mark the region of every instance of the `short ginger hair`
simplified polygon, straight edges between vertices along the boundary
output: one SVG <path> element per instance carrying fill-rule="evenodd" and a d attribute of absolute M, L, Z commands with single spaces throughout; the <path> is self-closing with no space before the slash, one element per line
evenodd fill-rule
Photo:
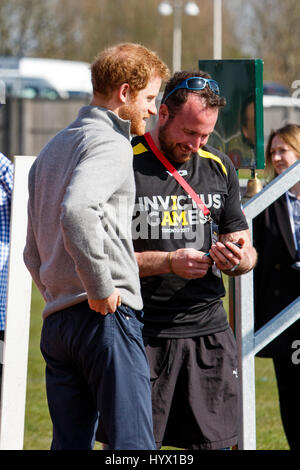
<path fill-rule="evenodd" d="M 91 66 L 91 71 L 93 91 L 105 95 L 109 97 L 113 91 L 124 83 L 128 83 L 133 96 L 146 87 L 150 79 L 157 77 L 161 78 L 163 81 L 169 79 L 169 72 L 168 68 L 156 53 L 139 44 L 129 43 L 122 43 L 107 48 L 98 54 Z"/>

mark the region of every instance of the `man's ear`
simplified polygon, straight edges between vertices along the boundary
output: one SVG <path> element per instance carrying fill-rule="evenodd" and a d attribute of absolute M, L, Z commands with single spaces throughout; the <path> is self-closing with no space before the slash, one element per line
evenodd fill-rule
<path fill-rule="evenodd" d="M 128 83 L 124 83 L 119 87 L 118 96 L 119 100 L 124 104 L 128 103 L 128 102 L 130 99 L 130 86 Z"/>
<path fill-rule="evenodd" d="M 169 117 L 169 112 L 168 108 L 166 104 L 161 104 L 159 110 L 158 115 L 158 119 L 160 124 L 163 125 L 168 121 Z"/>

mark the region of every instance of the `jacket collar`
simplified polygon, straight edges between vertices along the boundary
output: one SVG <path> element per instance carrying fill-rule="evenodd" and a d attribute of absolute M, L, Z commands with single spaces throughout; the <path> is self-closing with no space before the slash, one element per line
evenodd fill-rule
<path fill-rule="evenodd" d="M 111 127 L 117 132 L 121 133 L 125 137 L 130 141 L 131 139 L 130 129 L 131 127 L 131 121 L 120 118 L 117 114 L 112 111 L 102 107 L 96 106 L 87 105 L 82 107 L 79 112 L 78 117 L 80 119 L 90 119 L 98 121 Z"/>

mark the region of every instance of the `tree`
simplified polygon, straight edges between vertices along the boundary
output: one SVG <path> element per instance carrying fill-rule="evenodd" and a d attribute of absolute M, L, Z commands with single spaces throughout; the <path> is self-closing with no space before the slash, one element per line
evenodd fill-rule
<path fill-rule="evenodd" d="M 264 59 L 264 80 L 271 81 L 279 82 L 289 87 L 291 86 L 292 82 L 300 77 L 300 64 L 298 60 L 298 39 L 300 32 L 300 4 L 299 0 L 249 0 L 245 3 L 240 0 L 230 0 L 231 4 L 233 1 L 235 5 L 236 18 L 242 21 L 242 28 L 238 33 L 242 42 L 242 47 L 249 52 L 252 57 L 258 57 Z"/>
<path fill-rule="evenodd" d="M 157 51 L 162 59 L 172 68 L 172 50 L 173 16 L 165 17 L 158 14 L 158 6 L 161 0 L 100 0 L 85 0 L 82 13 L 84 17 L 85 28 L 83 44 L 85 55 L 89 60 L 104 46 L 118 42 L 129 41 L 139 42 Z M 197 68 L 199 58 L 212 58 L 213 44 L 213 30 L 212 23 L 213 17 L 212 0 L 200 0 L 200 14 L 194 18 L 183 14 L 182 23 L 182 68 Z M 232 53 L 236 54 L 236 40 L 231 15 L 224 2 L 223 13 L 223 33 L 224 41 L 223 46 L 224 55 L 232 58 Z"/>
<path fill-rule="evenodd" d="M 78 58 L 80 47 L 79 39 L 80 31 L 78 27 L 78 22 L 77 15 L 74 15 L 74 11 L 81 2 L 77 0 L 0 0 L 0 55 L 25 56 L 58 57 L 62 56 Z"/>
<path fill-rule="evenodd" d="M 0 0 L 0 55 L 17 55 L 45 57 L 79 60 L 91 62 L 99 50 L 109 45 L 121 42 L 138 42 L 158 52 L 161 58 L 172 68 L 172 43 L 173 17 L 164 17 L 158 14 L 158 6 L 161 0 L 84 0 L 17 0 Z M 182 39 L 182 68 L 198 68 L 198 59 L 212 58 L 213 42 L 213 34 L 212 21 L 213 17 L 212 0 L 199 0 L 200 14 L 196 17 L 183 16 Z M 232 57 L 238 55 L 238 50 L 231 15 L 223 1 L 223 49 L 224 57 Z"/>

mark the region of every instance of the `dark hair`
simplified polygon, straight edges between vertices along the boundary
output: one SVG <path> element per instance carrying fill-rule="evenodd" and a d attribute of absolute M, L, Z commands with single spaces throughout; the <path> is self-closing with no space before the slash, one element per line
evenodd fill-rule
<path fill-rule="evenodd" d="M 249 95 L 243 102 L 241 108 L 241 125 L 242 127 L 246 127 L 247 125 L 247 110 L 249 105 L 253 103 L 254 105 L 254 95 Z"/>
<path fill-rule="evenodd" d="M 220 108 L 225 106 L 226 102 L 226 99 L 216 94 L 207 86 L 202 90 L 195 90 L 179 89 L 174 92 L 167 100 L 167 104 L 169 112 L 171 119 L 176 114 L 187 100 L 190 93 L 195 94 L 204 99 L 206 107 L 216 107 Z M 207 72 L 203 71 L 195 71 L 192 70 L 188 71 L 183 71 L 177 72 L 167 81 L 162 100 L 162 103 L 167 94 L 169 93 L 181 82 L 186 79 L 191 77 L 195 77 L 212 78 Z"/>

